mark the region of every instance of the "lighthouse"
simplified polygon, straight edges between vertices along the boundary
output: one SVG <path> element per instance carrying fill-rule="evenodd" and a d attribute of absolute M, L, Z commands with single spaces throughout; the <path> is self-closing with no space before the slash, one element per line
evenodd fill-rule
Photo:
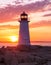
<path fill-rule="evenodd" d="M 19 37 L 19 42 L 18 40 L 19 45 L 30 45 L 30 40 L 29 31 L 29 27 L 28 22 L 29 24 L 28 17 L 28 13 L 27 15 L 24 11 L 20 16 L 20 22 L 19 20 L 20 24 Z"/>

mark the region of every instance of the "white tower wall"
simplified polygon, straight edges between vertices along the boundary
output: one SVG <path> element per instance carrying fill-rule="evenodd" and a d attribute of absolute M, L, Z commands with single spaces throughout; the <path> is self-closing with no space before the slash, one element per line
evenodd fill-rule
<path fill-rule="evenodd" d="M 19 45 L 30 45 L 30 40 L 29 31 L 29 27 L 28 22 L 29 24 L 28 18 L 22 18 L 20 22 L 19 20 L 20 24 L 20 28 L 19 33 Z M 23 13 L 21 16 L 24 17 L 28 14 Z"/>

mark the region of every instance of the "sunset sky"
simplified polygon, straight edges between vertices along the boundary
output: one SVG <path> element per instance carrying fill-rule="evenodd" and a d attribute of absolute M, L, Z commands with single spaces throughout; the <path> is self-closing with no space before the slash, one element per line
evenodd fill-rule
<path fill-rule="evenodd" d="M 5 43 L 10 42 L 12 43 L 13 42 L 18 42 L 18 39 L 19 35 L 18 37 L 19 33 L 19 22 L 18 22 L 20 18 L 20 14 L 24 11 L 28 14 L 30 22 L 29 24 L 30 36 L 30 40 L 33 41 L 47 41 L 45 42 L 50 41 L 51 41 L 51 0 L 0 0 L 0 42 L 1 42 L 0 45 L 3 45 L 1 43 Z M 50 42 L 49 45 L 51 45 Z M 7 44 L 8 45 L 10 43 Z M 14 39 L 16 40 L 13 40 Z"/>

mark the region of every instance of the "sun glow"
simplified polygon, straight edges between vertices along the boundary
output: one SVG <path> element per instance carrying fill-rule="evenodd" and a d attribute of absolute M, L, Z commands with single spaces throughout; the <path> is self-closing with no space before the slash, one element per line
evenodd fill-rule
<path fill-rule="evenodd" d="M 11 42 L 17 42 L 18 40 L 17 36 L 11 36 L 10 38 Z"/>

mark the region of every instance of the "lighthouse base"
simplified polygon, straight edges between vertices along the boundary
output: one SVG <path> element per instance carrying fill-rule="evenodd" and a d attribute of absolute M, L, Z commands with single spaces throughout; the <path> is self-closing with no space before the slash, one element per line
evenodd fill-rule
<path fill-rule="evenodd" d="M 22 51 L 30 51 L 31 45 L 17 45 L 17 50 Z"/>

